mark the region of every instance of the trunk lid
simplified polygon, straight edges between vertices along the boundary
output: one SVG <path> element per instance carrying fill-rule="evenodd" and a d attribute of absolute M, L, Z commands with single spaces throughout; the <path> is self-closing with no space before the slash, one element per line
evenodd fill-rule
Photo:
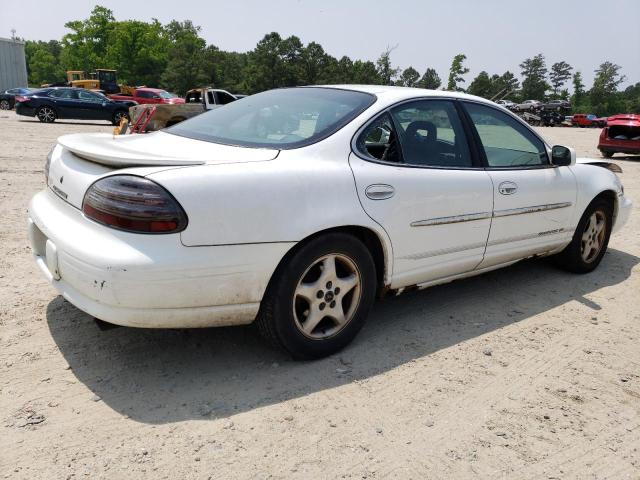
<path fill-rule="evenodd" d="M 49 174 L 47 178 L 47 186 L 61 198 L 77 208 L 81 208 L 85 193 L 92 183 L 104 176 L 115 173 L 145 176 L 170 168 L 186 167 L 192 165 L 263 161 L 271 160 L 277 157 L 279 151 L 270 149 L 256 149 L 223 145 L 186 138 L 161 132 L 147 134 L 116 136 L 108 134 L 73 134 L 60 137 L 57 145 L 50 154 Z"/>

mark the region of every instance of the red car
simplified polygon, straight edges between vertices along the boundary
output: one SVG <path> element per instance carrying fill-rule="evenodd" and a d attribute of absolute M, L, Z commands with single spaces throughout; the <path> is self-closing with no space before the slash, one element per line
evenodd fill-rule
<path fill-rule="evenodd" d="M 185 100 L 161 89 L 143 87 L 135 89 L 133 97 L 132 95 L 114 94 L 108 97 L 114 100 L 131 100 L 136 102 L 139 104 L 184 104 Z"/>
<path fill-rule="evenodd" d="M 640 115 L 634 114 L 621 114 L 612 116 L 607 119 L 607 125 L 602 131 L 599 139 L 598 148 L 604 157 L 611 158 L 614 153 L 640 154 Z"/>
<path fill-rule="evenodd" d="M 602 117 L 602 118 L 592 114 L 574 114 L 571 120 L 572 125 L 582 127 L 580 128 L 589 127 L 595 127 L 600 128 L 605 127 L 607 123 L 607 119 Z"/>

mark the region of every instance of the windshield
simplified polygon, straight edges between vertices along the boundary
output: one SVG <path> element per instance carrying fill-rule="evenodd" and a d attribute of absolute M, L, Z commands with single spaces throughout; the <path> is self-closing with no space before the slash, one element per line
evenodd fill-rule
<path fill-rule="evenodd" d="M 196 139 L 225 144 L 242 146 L 276 148 L 280 149 L 295 148 L 311 144 L 325 138 L 344 126 L 373 103 L 376 97 L 367 93 L 329 88 L 305 87 L 272 90 L 248 97 L 241 102 L 233 102 L 180 123 L 166 130 L 169 133 Z"/>

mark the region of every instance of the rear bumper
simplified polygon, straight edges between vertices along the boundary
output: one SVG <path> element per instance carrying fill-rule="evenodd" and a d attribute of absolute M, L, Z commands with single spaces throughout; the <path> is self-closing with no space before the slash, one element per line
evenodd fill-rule
<path fill-rule="evenodd" d="M 627 196 L 623 196 L 619 198 L 618 210 L 615 222 L 613 228 L 614 233 L 620 230 L 627 222 L 630 216 L 632 209 L 633 204 L 631 200 Z"/>
<path fill-rule="evenodd" d="M 184 328 L 247 324 L 254 320 L 268 282 L 278 263 L 289 248 L 289 244 L 259 244 L 201 247 L 186 247 L 180 243 L 180 235 L 142 235 L 116 231 L 87 220 L 79 210 L 60 199 L 48 189 L 34 196 L 29 207 L 29 230 L 31 243 L 36 262 L 49 282 L 70 302 L 90 315 L 111 323 L 128 326 L 154 328 Z"/>
<path fill-rule="evenodd" d="M 29 116 L 31 117 L 35 116 L 36 109 L 31 107 L 29 107 L 20 102 L 16 103 L 15 108 L 16 114 L 25 116 Z"/>
<path fill-rule="evenodd" d="M 602 152 L 623 153 L 640 154 L 640 142 L 636 142 L 636 145 L 619 145 L 612 143 L 600 143 L 597 148 Z"/>

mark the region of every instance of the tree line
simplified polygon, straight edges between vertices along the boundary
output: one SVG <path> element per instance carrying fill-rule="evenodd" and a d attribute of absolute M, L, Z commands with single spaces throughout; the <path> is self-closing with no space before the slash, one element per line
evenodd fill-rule
<path fill-rule="evenodd" d="M 277 32 L 267 33 L 250 52 L 225 51 L 207 43 L 200 35 L 200 28 L 189 21 L 173 21 L 164 25 L 154 19 L 150 22 L 135 20 L 116 21 L 111 10 L 96 5 L 87 19 L 70 21 L 64 25 L 70 31 L 59 41 L 25 41 L 29 83 L 34 86 L 64 80 L 66 70 L 92 71 L 96 68 L 117 68 L 120 83 L 161 87 L 183 95 L 188 89 L 209 84 L 236 93 L 254 93 L 278 87 L 320 84 L 379 84 L 461 91 L 491 99 L 507 98 L 513 101 L 557 99 L 571 99 L 575 111 L 605 115 L 624 112 L 640 112 L 640 81 L 620 92 L 620 85 L 626 80 L 619 65 L 606 61 L 595 70 L 595 79 L 590 90 L 584 85 L 582 74 L 565 61 L 553 63 L 549 70 L 541 53 L 520 63 L 521 83 L 513 72 L 507 71 L 501 74 L 482 71 L 466 86 L 465 76 L 470 71 L 465 65 L 467 58 L 463 53 L 454 57 L 444 83 L 434 68 L 426 67 L 423 74 L 412 66 L 402 69 L 392 66 L 391 55 L 394 48 L 387 48 L 375 62 L 351 59 L 345 55 L 339 59 L 327 54 L 319 43 L 311 42 L 305 46 L 297 36 L 281 37 Z M 574 92 L 570 95 L 568 87 L 569 81 Z"/>

